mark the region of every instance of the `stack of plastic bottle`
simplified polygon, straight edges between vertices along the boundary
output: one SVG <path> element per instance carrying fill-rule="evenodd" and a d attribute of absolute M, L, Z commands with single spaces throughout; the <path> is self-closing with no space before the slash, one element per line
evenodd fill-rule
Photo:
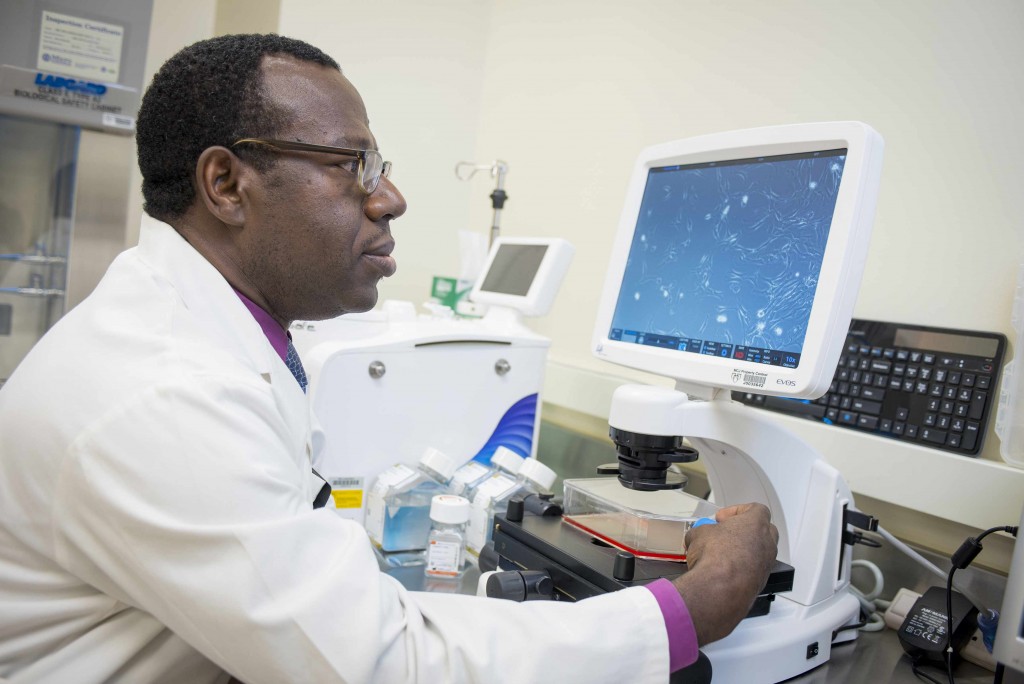
<path fill-rule="evenodd" d="M 427 448 L 415 469 L 403 464 L 397 464 L 382 472 L 368 494 L 365 521 L 366 529 L 372 542 L 382 553 L 387 564 L 400 566 L 422 564 L 430 527 L 430 505 L 435 495 L 448 493 L 450 483 L 458 464 L 450 457 L 437 449 Z"/>
<path fill-rule="evenodd" d="M 553 470 L 535 459 L 531 458 L 524 460 L 515 479 L 507 474 L 499 471 L 476 486 L 472 496 L 469 523 L 467 533 L 467 552 L 475 559 L 490 540 L 492 535 L 493 522 L 495 514 L 505 514 L 509 500 L 515 496 L 526 496 L 530 494 L 548 494 L 557 477 Z"/>

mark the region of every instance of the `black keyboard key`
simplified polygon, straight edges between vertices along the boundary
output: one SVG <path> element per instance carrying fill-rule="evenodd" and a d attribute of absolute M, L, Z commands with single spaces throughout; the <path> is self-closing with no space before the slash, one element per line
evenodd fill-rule
<path fill-rule="evenodd" d="M 969 404 L 963 403 L 959 403 L 956 405 L 955 414 L 959 417 L 967 417 L 969 410 Z"/>
<path fill-rule="evenodd" d="M 977 389 L 988 390 L 991 385 L 991 376 L 985 375 L 979 375 L 977 378 L 976 385 L 975 385 Z"/>
<path fill-rule="evenodd" d="M 908 438 L 916 438 L 918 433 L 919 427 L 915 424 L 907 424 L 905 433 Z"/>
<path fill-rule="evenodd" d="M 953 399 L 957 397 L 958 391 L 956 386 L 947 385 L 944 390 L 943 394 L 944 398 L 949 399 Z"/>
<path fill-rule="evenodd" d="M 972 390 L 968 389 L 961 389 L 957 395 L 957 399 L 962 402 L 970 402 L 972 398 Z"/>
<path fill-rule="evenodd" d="M 900 391 L 902 387 L 902 381 L 898 378 L 892 378 L 889 383 L 889 389 L 892 391 Z"/>
<path fill-rule="evenodd" d="M 935 355 L 930 353 L 925 353 L 923 357 L 923 363 L 930 365 L 934 364 L 936 359 Z"/>
<path fill-rule="evenodd" d="M 944 431 L 931 428 L 923 428 L 920 433 L 920 436 L 922 440 L 935 444 L 944 445 L 948 434 Z"/>
<path fill-rule="evenodd" d="M 861 415 L 858 419 L 857 423 L 858 427 L 872 430 L 877 429 L 879 421 L 878 417 Z"/>
<path fill-rule="evenodd" d="M 890 361 L 876 359 L 871 361 L 871 371 L 877 373 L 890 373 L 893 365 Z"/>
<path fill-rule="evenodd" d="M 936 427 L 944 430 L 950 428 L 951 419 L 949 416 L 941 415 L 936 419 Z"/>
<path fill-rule="evenodd" d="M 941 405 L 940 409 L 943 414 L 950 415 L 953 413 L 954 407 L 954 402 L 950 401 L 943 401 Z"/>
<path fill-rule="evenodd" d="M 765 398 L 765 406 L 771 408 L 790 413 L 808 416 L 816 418 L 822 418 L 825 414 L 825 407 L 816 404 L 806 403 L 800 400 L 795 400 L 769 396 Z"/>
<path fill-rule="evenodd" d="M 851 425 L 856 425 L 857 423 L 858 414 L 850 411 L 840 411 L 839 416 L 839 422 Z"/>
<path fill-rule="evenodd" d="M 980 420 L 983 415 L 984 409 L 988 394 L 985 392 L 981 392 L 975 391 L 970 406 L 968 417 L 974 420 Z"/>
<path fill-rule="evenodd" d="M 893 422 L 891 419 L 880 419 L 879 429 L 883 432 L 887 433 L 892 432 Z"/>
<path fill-rule="evenodd" d="M 934 377 L 935 381 L 941 383 L 946 382 L 947 376 L 947 371 L 944 369 L 937 369 Z"/>
<path fill-rule="evenodd" d="M 861 398 L 880 402 L 884 400 L 885 394 L 885 390 L 871 387 L 863 387 L 861 393 Z"/>
<path fill-rule="evenodd" d="M 881 412 L 882 404 L 879 402 L 867 401 L 863 399 L 855 399 L 852 403 L 852 409 L 862 413 L 877 415 Z"/>
<path fill-rule="evenodd" d="M 843 410 L 849 410 L 852 406 L 852 398 L 848 397 L 842 397 L 839 403 L 839 408 Z"/>
<path fill-rule="evenodd" d="M 934 412 L 939 410 L 941 403 L 939 399 L 932 398 L 928 400 L 927 405 L 927 410 Z"/>
<path fill-rule="evenodd" d="M 895 422 L 893 426 L 893 430 L 892 431 L 894 435 L 901 436 L 905 433 L 906 424 L 902 422 Z"/>
<path fill-rule="evenodd" d="M 961 443 L 962 439 L 961 435 L 957 434 L 949 434 L 946 444 L 947 446 L 955 448 L 959 448 Z"/>
<path fill-rule="evenodd" d="M 950 384 L 957 385 L 961 382 L 961 373 L 955 371 L 950 373 L 948 377 L 948 381 Z"/>
<path fill-rule="evenodd" d="M 962 448 L 969 451 L 975 449 L 979 435 L 979 424 L 974 422 L 968 422 L 964 430 L 963 437 L 961 444 Z"/>
<path fill-rule="evenodd" d="M 959 433 L 963 432 L 965 425 L 965 421 L 960 418 L 956 418 L 952 420 L 951 426 L 951 430 L 954 432 Z"/>
<path fill-rule="evenodd" d="M 936 420 L 937 416 L 933 413 L 927 413 L 923 421 L 924 426 L 930 427 L 934 427 L 936 424 Z"/>
<path fill-rule="evenodd" d="M 875 379 L 874 386 L 877 388 L 883 388 L 887 386 L 888 382 L 888 376 L 882 375 L 877 375 Z"/>
<path fill-rule="evenodd" d="M 907 350 L 897 350 L 896 355 L 896 359 L 900 361 L 907 361 L 910 355 Z"/>
<path fill-rule="evenodd" d="M 976 379 L 976 375 L 971 373 L 963 373 L 961 384 L 965 387 L 973 387 L 975 383 Z"/>
<path fill-rule="evenodd" d="M 839 410 L 834 408 L 829 408 L 826 412 L 825 416 L 827 420 L 833 423 L 837 422 Z"/>
<path fill-rule="evenodd" d="M 930 380 L 932 375 L 932 369 L 925 367 L 920 369 L 918 377 L 922 380 Z"/>
<path fill-rule="evenodd" d="M 909 414 L 909 408 L 901 407 L 896 410 L 896 419 L 899 421 L 907 421 Z"/>

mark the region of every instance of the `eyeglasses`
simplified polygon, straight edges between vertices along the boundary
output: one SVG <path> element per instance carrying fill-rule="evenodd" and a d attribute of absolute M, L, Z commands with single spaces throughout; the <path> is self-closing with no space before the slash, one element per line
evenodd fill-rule
<path fill-rule="evenodd" d="M 359 164 L 357 174 L 358 185 L 363 192 L 368 195 L 373 193 L 377 186 L 381 176 L 388 177 L 392 166 L 391 162 L 383 160 L 379 152 L 375 150 L 362 150 L 274 139 L 252 138 L 244 138 L 233 143 L 232 147 L 242 144 L 257 144 L 267 146 L 279 150 L 312 152 L 332 154 L 358 158 Z"/>

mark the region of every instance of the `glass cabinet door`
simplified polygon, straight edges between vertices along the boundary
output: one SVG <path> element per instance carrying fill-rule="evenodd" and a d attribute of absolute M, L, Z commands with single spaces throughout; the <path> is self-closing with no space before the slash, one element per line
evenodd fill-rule
<path fill-rule="evenodd" d="M 0 385 L 4 382 L 33 345 L 65 312 L 68 264 L 73 221 L 75 173 L 79 133 L 78 127 L 0 115 Z"/>

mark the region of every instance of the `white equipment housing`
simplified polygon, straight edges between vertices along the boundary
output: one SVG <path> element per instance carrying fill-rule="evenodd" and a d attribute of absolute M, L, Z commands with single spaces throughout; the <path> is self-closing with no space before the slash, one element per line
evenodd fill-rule
<path fill-rule="evenodd" d="M 676 389 L 634 385 L 617 389 L 608 421 L 613 428 L 646 435 L 683 436 L 698 450 L 708 472 L 714 503 L 723 506 L 757 501 L 768 506 L 780 534 L 778 559 L 794 567 L 794 589 L 777 595 L 768 615 L 744 619 L 731 635 L 702 649 L 712 663 L 714 681 L 770 684 L 794 677 L 828 661 L 832 644 L 856 638 L 856 629 L 837 630 L 857 622 L 860 604 L 849 591 L 852 547 L 844 547 L 845 511 L 854 508 L 851 492 L 839 472 L 809 445 L 753 408 L 730 401 L 729 389 L 794 397 L 816 397 L 827 391 L 846 335 L 863 269 L 879 183 L 883 145 L 880 134 L 860 122 L 836 122 L 763 128 L 705 136 L 647 148 L 637 160 L 620 223 L 593 337 L 593 351 L 599 358 L 676 379 Z M 797 227 L 784 248 L 812 249 L 816 273 L 784 272 L 777 284 L 806 285 L 800 311 L 787 313 L 791 324 L 805 326 L 802 338 L 793 338 L 792 347 L 773 347 L 768 335 L 749 341 L 724 324 L 733 316 L 749 320 L 761 314 L 757 255 L 775 259 L 778 246 L 766 237 L 791 226 L 780 225 L 784 199 L 795 199 L 813 207 L 796 213 L 793 224 L 817 224 L 810 238 Z M 827 174 L 836 201 L 830 222 L 805 175 L 808 170 Z M 707 276 L 678 289 L 666 279 L 691 277 L 693 270 L 673 263 L 688 248 L 702 260 Z M 747 197 L 744 186 L 764 160 L 799 160 L 799 168 L 778 165 Z M 693 312 L 707 293 L 723 296 L 721 306 L 693 325 Z M 636 308 L 653 284 L 678 306 Z M 721 198 L 720 211 L 692 210 L 686 195 Z M 735 289 L 716 287 L 715 278 L 732 257 Z M 748 199 L 769 205 L 760 219 L 742 214 Z M 771 306 L 792 305 L 792 289 L 779 287 Z M 673 184 L 658 173 L 696 172 Z M 678 206 L 678 219 L 669 201 L 663 210 L 655 203 L 672 195 Z M 793 188 L 792 197 L 779 198 L 778 184 Z M 647 216 L 661 210 L 663 218 L 653 227 Z M 745 297 L 758 303 L 747 311 Z M 711 176 L 715 183 L 694 188 Z"/>
<path fill-rule="evenodd" d="M 852 550 L 842 546 L 843 512 L 854 505 L 852 495 L 841 475 L 807 444 L 753 408 L 730 401 L 690 401 L 680 390 L 627 384 L 614 392 L 609 423 L 617 428 L 652 435 L 685 435 L 706 467 L 715 504 L 722 507 L 755 501 L 767 505 L 779 532 L 778 559 L 794 567 L 793 590 L 777 595 L 768 615 L 744 619 L 728 637 L 702 648 L 711 661 L 714 681 L 771 684 L 794 677 L 828 661 L 833 644 L 856 638 L 856 630 L 843 631 L 833 640 L 833 630 L 857 622 L 860 604 L 849 591 Z"/>
<path fill-rule="evenodd" d="M 494 308 L 481 320 L 458 319 L 448 315 L 417 315 L 412 303 L 391 301 L 371 313 L 344 316 L 330 321 L 293 323 L 292 336 L 309 378 L 308 392 L 312 409 L 325 435 L 324 457 L 315 467 L 332 486 L 336 506 L 341 516 L 363 522 L 365 495 L 380 472 L 399 462 L 414 467 L 427 447 L 437 448 L 462 464 L 474 458 L 486 464 L 500 444 L 526 457 L 535 455 L 539 423 L 540 399 L 549 340 L 524 327 L 513 312 Z"/>

